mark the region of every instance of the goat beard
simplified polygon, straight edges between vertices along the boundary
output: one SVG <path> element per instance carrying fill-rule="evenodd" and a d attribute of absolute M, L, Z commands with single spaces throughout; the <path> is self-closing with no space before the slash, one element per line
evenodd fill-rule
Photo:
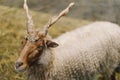
<path fill-rule="evenodd" d="M 39 61 L 39 59 L 36 59 L 35 61 L 30 64 L 30 67 L 27 69 L 27 75 L 28 75 L 27 80 L 45 80 L 45 76 L 47 71 L 46 67 L 43 64 L 41 64 L 38 62 Z M 36 76 L 36 77 L 33 77 L 33 76 Z M 41 79 L 38 79 L 40 77 Z M 38 76 L 39 76 L 39 77 Z M 40 76 L 41 76 L 41 77 Z"/>

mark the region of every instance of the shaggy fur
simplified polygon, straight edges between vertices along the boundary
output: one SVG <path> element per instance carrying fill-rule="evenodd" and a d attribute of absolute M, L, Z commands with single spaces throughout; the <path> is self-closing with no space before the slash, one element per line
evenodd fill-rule
<path fill-rule="evenodd" d="M 118 25 L 108 22 L 95 22 L 91 24 L 66 33 L 55 39 L 53 40 L 59 44 L 60 45 L 56 48 L 52 49 L 45 49 L 44 52 L 37 62 L 31 66 L 28 70 L 28 80 L 94 80 L 98 74 L 104 74 L 105 80 L 110 80 L 110 77 L 118 65 L 120 61 L 120 28 Z"/>

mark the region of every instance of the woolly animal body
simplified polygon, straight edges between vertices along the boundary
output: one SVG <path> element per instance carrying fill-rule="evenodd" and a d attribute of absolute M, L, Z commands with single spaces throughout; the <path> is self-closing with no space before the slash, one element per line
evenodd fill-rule
<path fill-rule="evenodd" d="M 44 51 L 44 53 L 40 56 L 38 64 L 35 65 L 28 69 L 28 80 L 94 80 L 98 74 L 105 74 L 105 79 L 108 80 L 110 79 L 110 77 L 115 69 L 118 65 L 120 60 L 120 28 L 118 25 L 108 22 L 95 22 L 91 24 L 66 33 L 55 39 L 53 40 L 59 44 L 59 46 L 57 47 L 52 49 L 48 49 Z"/>

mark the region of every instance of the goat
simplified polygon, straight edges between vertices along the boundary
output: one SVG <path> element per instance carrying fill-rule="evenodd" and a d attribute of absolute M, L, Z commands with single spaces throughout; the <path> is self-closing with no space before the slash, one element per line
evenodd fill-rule
<path fill-rule="evenodd" d="M 23 48 L 18 59 L 15 64 L 15 68 L 17 72 L 26 71 L 27 73 L 27 80 L 94 80 L 98 74 L 104 74 L 104 79 L 106 80 L 115 79 L 114 74 L 114 73 L 117 69 L 119 65 L 120 57 L 120 27 L 116 24 L 108 22 L 95 22 L 91 24 L 66 33 L 60 36 L 52 41 L 50 37 L 47 35 L 48 31 L 49 28 L 61 17 L 67 14 L 74 3 L 72 3 L 64 10 L 57 16 L 50 19 L 48 23 L 45 25 L 43 30 L 35 30 L 34 24 L 32 18 L 29 13 L 28 8 L 26 1 L 27 0 L 24 0 L 24 8 L 26 11 L 28 21 L 27 24 L 27 34 L 24 40 L 23 41 Z"/>

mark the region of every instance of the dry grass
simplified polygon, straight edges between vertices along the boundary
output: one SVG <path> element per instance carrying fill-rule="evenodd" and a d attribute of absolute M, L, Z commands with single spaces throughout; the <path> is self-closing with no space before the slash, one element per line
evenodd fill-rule
<path fill-rule="evenodd" d="M 14 69 L 14 62 L 15 62 L 19 52 L 20 52 L 21 46 L 21 40 L 24 36 L 25 32 L 26 34 L 26 29 L 25 25 L 26 20 L 25 11 L 22 10 L 24 9 L 7 8 L 9 7 L 0 6 L 0 80 L 25 80 L 23 73 L 17 73 Z M 63 33 L 67 31 L 69 31 L 82 25 L 87 24 L 90 22 L 88 21 L 78 20 L 67 18 L 63 18 L 57 22 L 50 30 L 50 34 L 54 37 L 56 37 Z M 44 25 L 45 25 L 48 20 L 49 19 L 51 15 L 45 14 L 46 13 L 31 12 L 33 16 L 36 26 L 36 27 L 40 28 Z"/>

